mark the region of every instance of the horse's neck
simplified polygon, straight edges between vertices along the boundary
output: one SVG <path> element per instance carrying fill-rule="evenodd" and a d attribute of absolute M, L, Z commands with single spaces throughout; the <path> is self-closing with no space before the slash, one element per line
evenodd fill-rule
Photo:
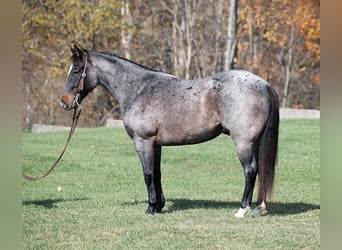
<path fill-rule="evenodd" d="M 144 68 L 144 67 L 124 59 L 113 56 L 113 58 L 109 59 L 108 60 L 107 56 L 101 58 L 98 64 L 98 70 L 100 73 L 100 84 L 108 90 L 111 94 L 119 103 L 122 112 L 124 112 L 125 106 L 129 105 L 136 95 L 140 93 L 147 83 L 146 78 L 147 75 L 151 75 L 158 74 L 158 72 Z"/>

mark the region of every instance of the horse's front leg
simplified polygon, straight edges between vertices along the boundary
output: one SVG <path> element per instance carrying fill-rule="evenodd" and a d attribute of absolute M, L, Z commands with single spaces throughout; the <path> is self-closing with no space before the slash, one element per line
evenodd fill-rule
<path fill-rule="evenodd" d="M 142 165 L 145 182 L 147 187 L 148 195 L 148 199 L 149 205 L 146 211 L 149 214 L 160 213 L 165 204 L 165 200 L 163 195 L 161 183 L 161 173 L 160 169 L 161 151 L 161 146 L 155 145 L 153 138 L 147 139 L 143 139 L 139 137 L 134 138 L 134 142 L 135 148 L 139 156 Z"/>

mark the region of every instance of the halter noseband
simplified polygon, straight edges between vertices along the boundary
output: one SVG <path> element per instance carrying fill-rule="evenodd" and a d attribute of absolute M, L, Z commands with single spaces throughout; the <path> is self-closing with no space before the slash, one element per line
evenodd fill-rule
<path fill-rule="evenodd" d="M 78 101 L 81 95 L 81 91 L 83 91 L 84 87 L 84 80 L 86 77 L 87 60 L 87 56 L 86 54 L 85 59 L 84 68 L 82 74 L 81 73 L 81 78 L 74 97 L 74 103 L 76 103 L 78 108 L 78 106 L 80 106 L 79 102 Z"/>

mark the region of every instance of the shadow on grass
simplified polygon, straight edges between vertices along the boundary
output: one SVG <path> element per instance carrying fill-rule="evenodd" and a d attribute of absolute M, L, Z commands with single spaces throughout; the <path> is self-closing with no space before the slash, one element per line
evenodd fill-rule
<path fill-rule="evenodd" d="M 166 200 L 166 202 L 170 201 L 173 204 L 169 206 L 167 213 L 169 212 L 171 213 L 174 211 L 192 209 L 217 209 L 234 208 L 238 208 L 240 203 L 238 202 L 229 202 L 210 200 L 200 200 L 180 199 L 169 199 L 171 200 Z"/>
<path fill-rule="evenodd" d="M 303 213 L 314 210 L 320 210 L 320 205 L 310 204 L 301 202 L 287 203 L 275 203 L 271 202 L 267 204 L 268 214 L 269 215 L 275 215 L 280 216 Z"/>
<path fill-rule="evenodd" d="M 57 204 L 61 202 L 66 202 L 81 201 L 88 200 L 88 198 L 79 198 L 75 199 L 50 199 L 42 200 L 26 201 L 22 202 L 22 205 L 25 206 L 32 205 L 37 206 L 41 206 L 45 208 L 46 209 L 50 209 L 57 208 Z"/>
<path fill-rule="evenodd" d="M 168 209 L 163 212 L 167 213 L 171 213 L 175 211 L 181 210 L 194 209 L 225 209 L 225 208 L 238 210 L 240 203 L 238 202 L 228 202 L 209 200 L 201 200 L 179 199 L 170 199 L 169 201 L 173 203 Z M 309 204 L 301 202 L 287 203 L 280 203 L 268 202 L 267 205 L 267 215 L 271 216 L 275 215 L 278 216 L 283 216 L 287 215 L 304 213 L 313 210 L 319 210 L 321 205 Z"/>

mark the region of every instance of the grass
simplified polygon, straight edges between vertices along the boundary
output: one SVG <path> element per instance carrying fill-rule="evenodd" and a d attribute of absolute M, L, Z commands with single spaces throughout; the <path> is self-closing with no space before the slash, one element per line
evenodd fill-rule
<path fill-rule="evenodd" d="M 279 153 L 274 194 L 268 205 L 268 213 L 258 218 L 247 217 L 243 219 L 233 217 L 238 208 L 242 194 L 244 181 L 242 169 L 235 153 L 235 149 L 230 138 L 222 136 L 203 144 L 177 147 L 164 147 L 162 155 L 162 179 L 166 204 L 163 214 L 152 216 L 145 215 L 147 194 L 139 161 L 130 140 L 123 129 L 104 128 L 90 129 L 78 128 L 66 153 L 56 170 L 43 180 L 38 182 L 22 182 L 22 244 L 24 249 L 320 249 L 320 166 L 320 131 L 319 120 L 282 120 L 280 127 Z M 44 173 L 57 156 L 63 145 L 67 135 L 66 131 L 31 134 L 23 134 L 22 140 L 23 162 L 23 170 L 26 174 L 38 176 Z"/>

